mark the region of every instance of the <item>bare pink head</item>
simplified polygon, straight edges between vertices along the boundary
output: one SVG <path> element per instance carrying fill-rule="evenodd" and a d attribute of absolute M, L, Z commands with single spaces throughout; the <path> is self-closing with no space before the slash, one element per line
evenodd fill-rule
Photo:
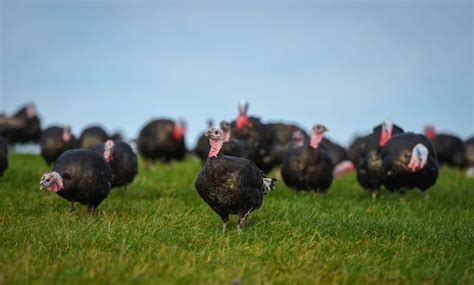
<path fill-rule="evenodd" d="M 180 119 L 176 121 L 175 124 L 173 131 L 173 136 L 176 140 L 181 141 L 184 139 L 184 136 L 186 132 L 186 123 L 184 119 Z"/>
<path fill-rule="evenodd" d="M 413 172 L 419 171 L 420 170 L 424 168 L 427 163 L 429 151 L 428 150 L 423 144 L 418 144 L 413 148 L 410 161 L 408 165 L 408 168 Z"/>
<path fill-rule="evenodd" d="M 431 140 L 435 139 L 436 135 L 436 130 L 434 126 L 432 125 L 429 125 L 425 126 L 424 130 L 424 134 Z"/>
<path fill-rule="evenodd" d="M 28 118 L 32 118 L 36 116 L 36 108 L 34 103 L 29 104 L 26 108 L 26 114 Z"/>
<path fill-rule="evenodd" d="M 63 129 L 62 140 L 66 142 L 70 142 L 72 138 L 71 129 L 71 127 L 69 126 L 65 126 Z"/>
<path fill-rule="evenodd" d="M 45 189 L 47 189 L 52 192 L 57 192 L 64 188 L 63 181 L 61 176 L 58 172 L 52 171 L 53 172 L 48 172 L 43 175 L 40 181 L 40 190 Z"/>
<path fill-rule="evenodd" d="M 107 162 L 111 162 L 113 160 L 113 156 L 114 148 L 115 144 L 113 140 L 107 140 L 104 145 L 104 152 L 103 154 L 104 158 Z"/>
<path fill-rule="evenodd" d="M 293 145 L 299 147 L 303 146 L 304 145 L 304 141 L 305 137 L 302 131 L 298 130 L 296 130 L 295 132 L 294 130 L 292 137 Z"/>
<path fill-rule="evenodd" d="M 247 102 L 244 101 L 239 104 L 239 114 L 236 120 L 236 127 L 240 129 L 250 125 L 250 121 L 247 114 L 249 106 Z"/>
<path fill-rule="evenodd" d="M 385 120 L 382 124 L 382 130 L 379 142 L 379 146 L 382 147 L 386 144 L 386 143 L 391 137 L 392 136 L 393 124 L 390 120 Z"/>
<path fill-rule="evenodd" d="M 221 121 L 220 126 L 223 132 L 224 140 L 224 142 L 228 142 L 230 140 L 231 136 L 231 127 L 230 123 L 224 120 L 225 121 Z"/>
<path fill-rule="evenodd" d="M 222 131 L 222 130 L 216 128 L 212 128 L 207 130 L 206 136 L 209 137 L 211 148 L 208 157 L 212 158 L 213 157 L 217 157 L 218 154 L 221 149 L 224 142 L 224 135 Z"/>
<path fill-rule="evenodd" d="M 310 148 L 311 147 L 317 149 L 319 146 L 324 137 L 324 133 L 329 130 L 323 125 L 319 124 L 316 124 L 311 130 Z"/>

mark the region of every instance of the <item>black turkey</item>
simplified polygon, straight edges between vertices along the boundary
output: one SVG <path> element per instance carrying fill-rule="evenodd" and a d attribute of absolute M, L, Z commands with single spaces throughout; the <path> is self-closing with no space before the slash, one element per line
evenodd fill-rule
<path fill-rule="evenodd" d="M 230 123 L 226 121 L 221 121 L 220 126 L 223 132 L 224 139 L 224 143 L 222 149 L 223 154 L 230 156 L 239 157 L 251 160 L 252 158 L 252 154 L 251 149 L 248 144 L 244 141 L 238 139 L 232 138 L 232 132 Z"/>
<path fill-rule="evenodd" d="M 306 139 L 307 137 L 306 133 L 302 129 L 297 126 L 292 124 L 278 123 L 270 123 L 266 125 L 270 130 L 272 137 L 271 143 L 269 147 L 269 153 L 268 157 L 269 161 L 268 163 L 276 167 L 281 164 L 284 156 L 288 148 L 292 142 L 293 134 L 298 130 Z"/>
<path fill-rule="evenodd" d="M 438 134 L 433 126 L 426 126 L 425 129 L 425 135 L 432 141 L 437 152 L 438 158 L 440 164 L 460 168 L 464 166 L 465 153 L 465 149 L 464 142 L 460 138 L 453 135 L 445 134 Z"/>
<path fill-rule="evenodd" d="M 236 120 L 231 123 L 232 129 L 231 131 L 233 138 L 244 141 L 250 148 L 252 153 L 251 152 L 252 161 L 262 170 L 267 173 L 275 166 L 270 155 L 270 148 L 273 138 L 273 131 L 265 124 L 261 122 L 259 118 L 255 117 L 248 117 L 247 113 L 248 111 L 248 103 L 244 102 L 239 105 L 239 114 Z"/>
<path fill-rule="evenodd" d="M 380 125 L 374 128 L 372 133 L 364 137 L 360 146 L 360 156 L 358 165 L 356 165 L 357 175 L 357 179 L 361 186 L 372 194 L 372 198 L 375 199 L 378 191 L 382 184 L 382 177 L 381 168 L 382 164 L 381 153 L 381 149 L 392 136 L 405 132 L 401 128 L 395 125 L 391 121 L 387 120 Z"/>
<path fill-rule="evenodd" d="M 40 142 L 41 154 L 47 164 L 51 164 L 65 151 L 71 149 L 76 148 L 76 140 L 74 136 L 71 132 L 71 128 L 67 126 L 65 127 L 53 126 L 43 130 L 41 135 Z"/>
<path fill-rule="evenodd" d="M 109 165 L 101 155 L 93 151 L 81 149 L 65 151 L 56 161 L 51 172 L 48 172 L 43 175 L 40 182 L 40 188 L 54 192 L 71 203 L 71 209 L 72 211 L 75 201 L 87 206 L 90 214 L 92 214 L 97 206 L 108 196 L 111 188 L 112 171 Z"/>
<path fill-rule="evenodd" d="M 5 138 L 1 136 L 0 137 L 0 177 L 2 177 L 4 172 L 5 172 L 8 167 L 8 144 Z"/>
<path fill-rule="evenodd" d="M 79 138 L 79 147 L 83 149 L 91 149 L 94 145 L 98 144 L 103 143 L 107 140 L 108 140 L 108 135 L 105 130 L 101 127 L 97 126 L 92 126 L 85 129 L 84 129 Z"/>
<path fill-rule="evenodd" d="M 111 140 L 107 140 L 104 144 L 99 144 L 94 146 L 91 150 L 101 154 L 109 164 L 112 170 L 113 177 L 111 182 L 113 187 L 119 187 L 123 186 L 125 187 L 133 181 L 136 176 L 138 172 L 138 167 L 137 156 L 133 151 L 130 145 L 124 142 L 115 142 Z"/>
<path fill-rule="evenodd" d="M 333 167 L 329 153 L 321 144 L 324 134 L 327 130 L 325 126 L 321 125 L 315 125 L 312 129 L 309 144 L 304 144 L 298 139 L 288 150 L 283 160 L 281 167 L 281 175 L 286 185 L 296 190 L 314 191 L 324 193 L 326 193 L 332 182 L 333 178 L 332 171 Z"/>
<path fill-rule="evenodd" d="M 207 128 L 199 137 L 195 148 L 193 152 L 204 164 L 206 160 L 210 149 L 209 140 L 207 136 L 206 137 L 207 130 L 213 127 L 213 121 L 209 119 L 207 122 Z"/>
<path fill-rule="evenodd" d="M 41 123 L 39 118 L 37 114 L 36 108 L 34 104 L 29 104 L 24 106 L 11 117 L 2 116 L 0 119 L 0 135 L 4 136 L 9 143 L 19 143 L 38 142 L 41 134 Z"/>
<path fill-rule="evenodd" d="M 184 136 L 186 131 L 186 126 L 183 120 L 174 121 L 166 119 L 157 119 L 148 123 L 140 132 L 137 142 L 137 146 L 140 153 L 148 163 L 153 163 L 157 160 L 164 162 L 169 162 L 172 160 L 183 160 L 186 153 L 186 148 Z"/>
<path fill-rule="evenodd" d="M 399 191 L 403 194 L 404 189 L 418 188 L 423 192 L 435 184 L 438 176 L 438 172 L 439 168 L 437 156 L 434 146 L 426 136 L 412 133 L 395 134 L 382 148 L 381 152 L 382 164 L 381 170 L 382 174 L 382 184 L 390 191 Z"/>
<path fill-rule="evenodd" d="M 208 130 L 207 134 L 209 137 L 211 148 L 206 162 L 195 182 L 195 188 L 203 200 L 219 215 L 223 222 L 223 228 L 226 229 L 229 215 L 233 214 L 239 217 L 238 227 L 241 228 L 245 223 L 250 213 L 260 207 L 263 201 L 263 196 L 273 188 L 277 179 L 271 178 L 267 178 L 259 168 L 252 162 L 247 159 L 223 155 L 221 149 L 224 143 L 224 136 L 222 130 L 213 128 Z"/>

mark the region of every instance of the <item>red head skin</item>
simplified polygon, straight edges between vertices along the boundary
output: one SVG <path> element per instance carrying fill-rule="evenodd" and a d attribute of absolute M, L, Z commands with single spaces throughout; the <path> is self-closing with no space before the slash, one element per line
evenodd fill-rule
<path fill-rule="evenodd" d="M 207 131 L 206 136 L 209 137 L 211 148 L 208 157 L 210 158 L 217 157 L 218 154 L 221 149 L 224 142 L 224 137 L 223 133 L 220 129 L 212 128 Z"/>
<path fill-rule="evenodd" d="M 392 122 L 391 122 L 387 120 L 382 124 L 382 131 L 379 142 L 379 146 L 382 147 L 386 144 L 387 141 L 391 138 L 393 126 Z"/>
<path fill-rule="evenodd" d="M 434 126 L 429 125 L 424 128 L 424 132 L 426 136 L 427 137 L 431 140 L 435 139 L 436 135 L 436 131 Z"/>
<path fill-rule="evenodd" d="M 64 188 L 62 179 L 59 173 L 58 173 L 54 171 L 46 173 L 42 176 L 40 183 L 40 189 L 45 189 L 45 188 L 52 192 L 57 192 Z"/>
<path fill-rule="evenodd" d="M 246 103 L 241 103 L 239 106 L 239 114 L 236 120 L 236 127 L 240 129 L 241 128 L 243 128 L 251 124 L 247 114 L 248 108 L 248 104 Z"/>
<path fill-rule="evenodd" d="M 311 132 L 310 145 L 311 148 L 316 149 L 318 148 L 320 144 L 324 137 L 324 132 L 328 131 L 327 130 L 327 128 L 325 126 L 321 125 L 316 125 L 312 128 Z"/>
<path fill-rule="evenodd" d="M 72 137 L 71 131 L 70 127 L 65 127 L 63 130 L 63 132 L 62 137 L 63 141 L 67 142 L 71 141 Z"/>
<path fill-rule="evenodd" d="M 186 132 L 186 126 L 184 122 L 183 121 L 179 121 L 175 123 L 175 126 L 173 130 L 173 138 L 179 141 L 182 141 Z"/>
<path fill-rule="evenodd" d="M 111 162 L 113 159 L 113 154 L 114 142 L 111 140 L 107 140 L 104 145 L 104 152 L 103 154 L 104 158 L 107 162 Z"/>

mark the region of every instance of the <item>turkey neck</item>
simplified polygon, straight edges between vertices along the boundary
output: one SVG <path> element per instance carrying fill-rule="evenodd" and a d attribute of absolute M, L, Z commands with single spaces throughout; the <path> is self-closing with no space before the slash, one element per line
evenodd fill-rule
<path fill-rule="evenodd" d="M 320 144 L 323 139 L 324 135 L 322 134 L 313 133 L 311 134 L 310 147 L 314 149 L 318 149 Z"/>
<path fill-rule="evenodd" d="M 223 144 L 223 140 L 215 140 L 211 139 L 210 141 L 211 149 L 210 149 L 208 157 L 211 158 L 217 158 L 219 154 Z"/>

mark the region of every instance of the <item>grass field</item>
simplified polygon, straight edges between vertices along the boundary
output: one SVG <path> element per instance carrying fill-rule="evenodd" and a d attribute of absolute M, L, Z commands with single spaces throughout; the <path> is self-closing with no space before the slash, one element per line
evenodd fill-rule
<path fill-rule="evenodd" d="M 429 190 L 429 199 L 424 199 L 418 190 L 410 192 L 403 203 L 396 195 L 385 192 L 374 203 L 358 185 L 353 175 L 336 179 L 327 195 L 321 196 L 311 193 L 293 193 L 281 181 L 274 192 L 268 194 L 261 208 L 251 216 L 247 227 L 240 234 L 235 227 L 236 218 L 231 219 L 230 230 L 222 234 L 220 220 L 199 197 L 192 184 L 201 166 L 191 158 L 184 162 L 147 170 L 141 167 L 139 175 L 128 190 L 115 189 L 91 218 L 83 205 L 71 213 L 67 202 L 55 194 L 39 190 L 39 178 L 48 168 L 39 156 L 14 154 L 10 156 L 10 167 L 0 181 L 0 284 L 35 284 L 70 283 L 105 284 L 132 283 L 227 284 L 233 283 L 250 284 L 356 284 L 361 283 L 384 284 L 474 284 L 474 180 L 465 178 L 461 171 L 443 169 L 437 185 Z"/>

